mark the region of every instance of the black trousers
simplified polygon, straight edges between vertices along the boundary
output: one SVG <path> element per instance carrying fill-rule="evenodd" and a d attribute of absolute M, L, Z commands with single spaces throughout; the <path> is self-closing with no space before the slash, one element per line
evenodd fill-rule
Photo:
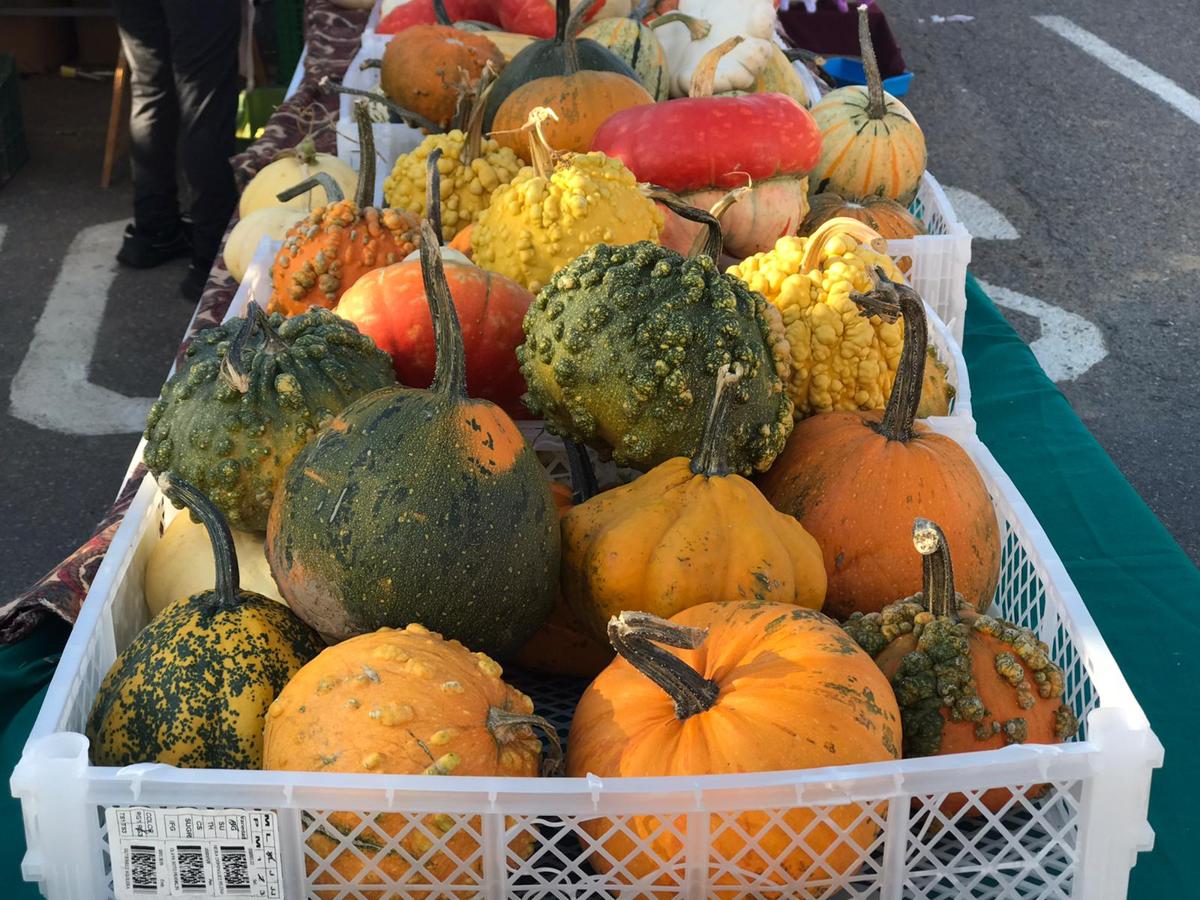
<path fill-rule="evenodd" d="M 122 46 L 130 65 L 132 94 L 131 143 L 135 223 L 139 229 L 158 233 L 175 228 L 181 218 L 176 172 L 181 142 L 183 171 L 192 195 L 193 244 L 195 261 L 208 266 L 214 257 L 238 197 L 229 160 L 234 153 L 237 102 L 239 90 L 238 48 L 241 25 L 240 0 L 115 0 Z"/>

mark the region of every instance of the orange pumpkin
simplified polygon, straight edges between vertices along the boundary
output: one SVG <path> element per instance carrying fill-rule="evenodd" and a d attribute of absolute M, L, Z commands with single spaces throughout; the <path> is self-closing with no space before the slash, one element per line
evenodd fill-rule
<path fill-rule="evenodd" d="M 777 508 L 796 517 L 821 545 L 829 578 L 825 612 L 841 620 L 856 612 L 876 612 L 895 598 L 915 594 L 922 584 L 921 566 L 911 553 L 910 528 L 915 516 L 940 520 L 955 556 L 969 563 L 959 584 L 969 603 L 982 611 L 990 604 L 998 581 L 1001 550 L 998 525 L 988 492 L 970 456 L 949 437 L 931 432 L 926 424 L 915 422 L 927 356 L 927 325 L 922 300 L 910 287 L 892 283 L 877 268 L 878 288 L 867 295 L 852 295 L 867 315 L 878 315 L 891 322 L 903 314 L 903 350 L 885 411 L 822 413 L 799 422 L 772 468 L 758 481 L 765 495 Z"/>
<path fill-rule="evenodd" d="M 538 775 L 541 744 L 532 729 L 542 730 L 556 747 L 558 739 L 551 724 L 534 715 L 531 699 L 501 680 L 501 665 L 415 623 L 402 630 L 384 628 L 329 647 L 294 675 L 269 709 L 264 734 L 264 768 L 275 770 L 419 775 L 529 777 Z M 308 845 L 329 867 L 314 878 L 317 885 L 367 885 L 402 883 L 407 897 L 441 896 L 420 886 L 454 877 L 463 861 L 475 856 L 474 871 L 481 871 L 480 819 L 442 814 L 377 813 L 352 841 L 358 853 L 348 849 L 346 836 L 360 825 L 363 817 L 351 811 L 329 812 L 308 838 Z M 533 836 L 526 830 L 511 841 L 509 850 L 524 859 L 533 850 Z M 448 836 L 444 848 L 435 849 L 427 835 Z M 314 893 L 323 899 L 343 895 L 336 887 Z M 398 845 L 396 850 L 380 850 L 390 839 Z M 317 861 L 305 859 L 311 877 Z"/>
<path fill-rule="evenodd" d="M 855 614 L 844 629 L 871 655 L 894 687 L 902 714 L 904 758 L 998 749 L 1013 743 L 1059 744 L 1074 735 L 1079 724 L 1073 710 L 1063 702 L 1065 681 L 1062 670 L 1051 661 L 1048 648 L 1029 629 L 979 613 L 956 592 L 951 557 L 939 525 L 918 517 L 912 528 L 912 541 L 923 561 L 923 591 L 867 615 Z M 979 803 L 998 813 L 1012 796 L 1006 787 L 984 791 Z M 950 794 L 940 809 L 951 817 L 968 802 L 965 794 Z M 1028 795 L 1040 795 L 1045 786 L 1035 786 Z"/>
<path fill-rule="evenodd" d="M 499 49 L 481 33 L 474 33 L 443 25 L 416 25 L 401 32 L 388 43 L 381 63 L 380 84 L 386 96 L 399 106 L 428 120 L 443 130 L 449 127 L 457 109 L 459 96 L 465 83 L 476 82 L 489 62 L 499 71 L 505 64 L 505 58 Z"/>
<path fill-rule="evenodd" d="M 654 99 L 639 81 L 619 72 L 580 68 L 576 37 L 584 14 L 593 4 L 583 3 L 576 7 L 567 22 L 563 45 L 564 67 L 562 73 L 531 80 L 512 91 L 500 104 L 492 121 L 492 137 L 502 146 L 509 147 L 527 163 L 532 163 L 530 145 L 522 129 L 534 108 L 547 107 L 554 111 L 555 117 L 544 122 L 542 132 L 547 142 L 559 152 L 588 152 L 599 126 L 614 113 L 631 107 L 653 104 Z"/>
<path fill-rule="evenodd" d="M 355 105 L 362 151 L 356 197 L 352 200 L 344 199 L 340 189 L 327 174 L 320 173 L 278 196 L 284 199 L 322 185 L 332 202 L 314 210 L 287 232 L 270 270 L 272 289 L 268 310 L 290 316 L 299 314 L 313 306 L 333 308 L 344 292 L 368 271 L 400 261 L 417 247 L 420 219 L 402 210 L 376 208 L 369 205 L 375 182 L 373 131 L 364 102 Z"/>
<path fill-rule="evenodd" d="M 810 174 L 810 184 L 814 193 L 834 191 L 845 196 L 860 198 L 876 195 L 908 204 L 915 195 L 926 166 L 926 147 L 923 133 L 912 114 L 902 102 L 885 92 L 870 38 L 866 6 L 859 6 L 859 36 L 867 86 L 852 85 L 834 90 L 821 99 L 811 110 L 822 134 L 821 158 Z"/>
<path fill-rule="evenodd" d="M 460 252 L 469 259 L 473 259 L 471 244 L 471 237 L 474 226 L 473 222 L 458 231 L 448 245 L 449 248 Z"/>
<path fill-rule="evenodd" d="M 689 776 L 789 770 L 893 760 L 900 756 L 900 713 L 888 682 L 876 666 L 835 623 L 817 611 L 782 603 L 729 601 L 693 606 L 667 621 L 646 614 L 625 612 L 611 621 L 608 634 L 620 656 L 587 688 L 576 709 L 568 740 L 567 775 L 575 777 Z M 844 803 L 827 812 L 844 839 L 807 808 L 794 807 L 780 813 L 778 825 L 765 809 L 736 812 L 736 828 L 715 814 L 707 824 L 708 859 L 714 870 L 707 897 L 745 897 L 745 889 L 732 886 L 752 877 L 768 889 L 753 896 L 800 896 L 806 878 L 825 879 L 851 874 L 878 836 L 878 827 L 857 803 Z M 688 832 L 688 815 L 678 814 L 667 829 L 656 815 L 629 815 L 618 829 L 605 817 L 584 821 L 581 826 L 604 849 L 591 855 L 591 866 L 627 883 L 630 878 L 649 879 L 673 866 Z M 676 897 L 665 874 L 656 883 L 664 888 L 638 896 Z M 756 849 L 748 852 L 743 832 L 751 838 Z"/>
<path fill-rule="evenodd" d="M 927 233 L 924 224 L 903 205 L 887 198 L 872 196 L 859 201 L 847 198 L 835 192 L 830 191 L 810 197 L 810 209 L 798 232 L 802 236 L 808 236 L 828 220 L 840 217 L 850 218 L 865 224 L 886 239 L 909 239 Z"/>

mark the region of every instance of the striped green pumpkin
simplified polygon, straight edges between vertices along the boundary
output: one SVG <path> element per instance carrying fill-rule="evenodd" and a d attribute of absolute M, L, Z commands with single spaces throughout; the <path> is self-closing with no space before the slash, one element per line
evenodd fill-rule
<path fill-rule="evenodd" d="M 581 31 L 580 36 L 597 42 L 628 63 L 651 96 L 658 102 L 669 98 L 669 77 L 665 53 L 652 28 L 634 19 L 628 18 L 608 18 L 593 23 Z"/>
<path fill-rule="evenodd" d="M 217 508 L 193 486 L 164 475 L 163 489 L 171 501 L 186 505 L 207 527 L 216 562 L 215 588 L 172 603 L 144 629 L 118 657 L 102 683 L 93 704 L 86 729 L 94 765 L 122 766 L 153 761 L 188 768 L 259 769 L 262 764 L 262 735 L 267 708 L 291 677 L 325 647 L 321 638 L 282 603 L 239 589 L 237 563 L 231 533 Z"/>

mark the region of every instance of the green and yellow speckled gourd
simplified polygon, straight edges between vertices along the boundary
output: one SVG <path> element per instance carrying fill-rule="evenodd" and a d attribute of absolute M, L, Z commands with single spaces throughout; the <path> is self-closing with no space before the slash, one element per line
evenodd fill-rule
<path fill-rule="evenodd" d="M 531 304 L 524 323 L 526 339 L 517 352 L 529 390 L 525 404 L 556 433 L 588 444 L 623 465 L 646 470 L 676 456 L 691 458 L 697 453 L 721 366 L 741 362 L 745 373 L 733 389 L 727 417 L 726 459 L 731 470 L 744 475 L 769 467 L 791 432 L 793 405 L 786 392 L 790 353 L 779 312 L 739 280 L 717 271 L 721 249 L 720 226 L 714 217 L 663 194 L 656 194 L 676 212 L 708 226 L 706 238 L 690 257 L 646 241 L 626 246 L 598 245 L 561 270 Z"/>
<path fill-rule="evenodd" d="M 350 323 L 321 308 L 286 320 L 277 314 L 269 317 L 252 301 L 245 316 L 197 333 L 187 350 L 183 367 L 167 382 L 147 418 L 144 462 L 155 476 L 171 470 L 197 486 L 215 504 L 236 530 L 263 531 L 276 485 L 298 450 L 346 404 L 379 388 L 396 384 L 391 360 Z"/>
<path fill-rule="evenodd" d="M 977 611 L 956 591 L 949 549 L 939 525 L 918 517 L 912 528 L 913 543 L 923 560 L 923 590 L 873 613 L 852 615 L 843 629 L 871 655 L 892 684 L 902 714 L 904 758 L 997 749 L 1013 743 L 1059 743 L 1071 738 L 1079 727 L 1075 713 L 1064 701 L 1064 674 L 1050 659 L 1048 646 L 1028 629 Z M 1005 787 L 984 792 L 981 803 L 993 812 L 1002 808 L 1011 794 Z M 961 795 L 951 795 L 942 811 L 950 815 L 966 801 Z"/>
<path fill-rule="evenodd" d="M 185 505 L 207 527 L 216 563 L 215 588 L 172 603 L 134 638 L 117 659 L 98 690 L 86 727 L 93 765 L 122 766 L 153 761 L 188 768 L 259 769 L 262 764 L 262 737 L 265 712 L 291 678 L 325 647 L 319 636 L 281 603 L 241 589 L 232 536 L 218 509 L 194 486 L 170 475 L 160 478 L 160 486 L 174 502 Z"/>
<path fill-rule="evenodd" d="M 434 226 L 423 222 L 421 256 L 426 295 L 435 322 L 436 365 L 433 383 L 428 389 L 394 388 L 377 392 L 347 407 L 295 458 L 277 492 L 268 522 L 267 553 L 273 574 L 291 608 L 332 642 L 384 626 L 400 627 L 415 622 L 497 657 L 517 650 L 542 623 L 554 602 L 559 572 L 559 520 L 543 468 L 514 422 L 494 403 L 467 397 L 463 338 L 442 265 Z"/>

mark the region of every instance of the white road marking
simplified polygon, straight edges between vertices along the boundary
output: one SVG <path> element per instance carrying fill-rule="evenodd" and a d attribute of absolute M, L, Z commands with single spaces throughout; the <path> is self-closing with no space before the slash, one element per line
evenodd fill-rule
<path fill-rule="evenodd" d="M 121 241 L 125 220 L 94 225 L 80 231 L 72 241 L 35 329 L 32 341 L 10 388 L 10 414 L 37 426 L 68 434 L 99 435 L 141 432 L 153 398 L 129 397 L 90 382 L 88 373 L 97 340 L 99 328 L 116 268 L 115 254 Z"/>
<path fill-rule="evenodd" d="M 4 242 L 7 232 L 8 226 L 0 223 L 0 250 L 2 250 Z"/>
<path fill-rule="evenodd" d="M 1076 380 L 1108 355 L 1103 335 L 1097 326 L 1083 317 L 1034 297 L 1004 287 L 994 286 L 979 279 L 979 284 L 997 305 L 1032 316 L 1040 322 L 1040 336 L 1029 345 L 1039 363 L 1053 382 Z"/>
<path fill-rule="evenodd" d="M 981 197 L 963 189 L 946 186 L 944 190 L 954 210 L 974 239 L 987 240 L 1017 240 L 1020 236 L 1019 232 L 1002 213 Z"/>
<path fill-rule="evenodd" d="M 1058 16 L 1033 16 L 1035 21 L 1057 34 L 1119 74 L 1152 93 L 1196 123 L 1200 125 L 1200 99 L 1187 92 L 1176 82 L 1158 73 L 1065 18 Z"/>

